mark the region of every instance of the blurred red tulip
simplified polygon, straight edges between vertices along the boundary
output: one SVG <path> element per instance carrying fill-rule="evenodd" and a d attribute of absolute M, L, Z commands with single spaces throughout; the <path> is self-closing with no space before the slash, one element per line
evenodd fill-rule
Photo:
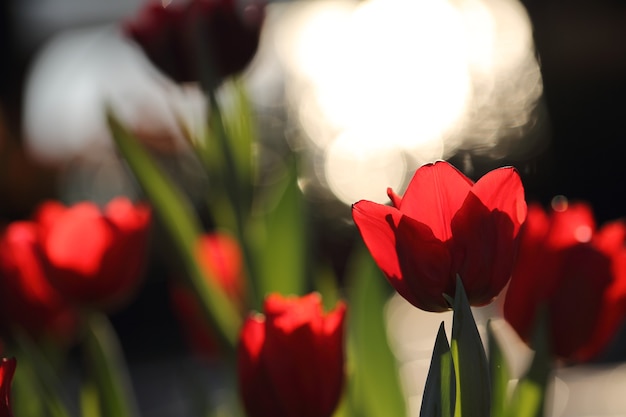
<path fill-rule="evenodd" d="M 454 295 L 456 275 L 460 274 L 470 305 L 483 305 L 492 301 L 508 282 L 516 254 L 519 230 L 526 217 L 526 206 L 523 187 L 517 171 L 511 167 L 499 168 L 488 173 L 475 183 L 447 162 L 441 161 L 418 168 L 403 197 L 398 196 L 391 189 L 387 190 L 393 206 L 388 206 L 362 200 L 353 205 L 352 215 L 365 243 L 376 262 L 398 293 L 415 306 L 426 311 L 443 311 L 450 308 L 442 294 Z"/>
<path fill-rule="evenodd" d="M 77 327 L 78 318 L 76 313 L 65 298 L 50 284 L 45 274 L 44 259 L 40 244 L 39 228 L 36 223 L 28 221 L 18 221 L 10 224 L 5 230 L 0 238 L 0 322 L 5 332 L 11 332 L 16 325 L 36 339 L 49 339 L 62 344 L 71 342 Z"/>
<path fill-rule="evenodd" d="M 178 82 L 200 81 L 208 76 L 213 86 L 217 85 L 222 79 L 241 71 L 248 65 L 257 50 L 261 28 L 264 18 L 264 2 L 252 0 L 241 3 L 234 0 L 175 0 L 166 6 L 160 1 L 149 1 L 140 11 L 136 18 L 125 23 L 123 28 L 126 34 L 139 44 L 153 64 L 174 80 Z"/>
<path fill-rule="evenodd" d="M 196 246 L 196 256 L 200 264 L 206 272 L 206 277 L 216 279 L 216 284 L 220 286 L 233 303 L 240 308 L 243 314 L 245 307 L 245 292 L 243 263 L 241 249 L 237 241 L 230 235 L 223 233 L 212 233 L 203 235 Z M 173 310 L 178 318 L 190 346 L 199 357 L 213 358 L 217 351 L 213 330 L 203 313 L 197 297 L 190 288 L 177 281 L 172 284 L 170 292 Z"/>
<path fill-rule="evenodd" d="M 13 417 L 11 406 L 11 384 L 13 376 L 15 372 L 17 362 L 15 358 L 1 358 L 0 363 L 0 417 Z"/>
<path fill-rule="evenodd" d="M 529 205 L 528 218 L 521 232 L 520 251 L 504 303 L 504 316 L 524 341 L 530 341 L 537 310 L 543 305 L 547 308 L 552 350 L 556 356 L 572 361 L 586 361 L 600 353 L 612 339 L 626 315 L 626 224 L 620 221 L 609 223 L 597 231 L 591 208 L 586 203 L 576 203 L 547 214 L 539 205 Z"/>
<path fill-rule="evenodd" d="M 238 351 L 238 371 L 240 392 L 249 417 L 330 417 L 338 405 L 344 381 L 344 323 L 346 307 L 341 301 L 332 312 L 324 315 L 319 294 L 314 293 L 301 297 L 284 298 L 278 294 L 269 295 L 264 304 L 265 315 L 252 315 L 246 321 L 242 329 Z"/>
<path fill-rule="evenodd" d="M 82 202 L 67 208 L 55 202 L 44 203 L 36 216 L 42 229 L 42 250 L 48 265 L 48 279 L 60 292 L 78 305 L 110 309 L 127 300 L 141 281 L 146 260 L 150 219 L 151 215 L 150 209 L 142 204 L 135 205 L 125 197 L 119 197 L 109 202 L 103 212 L 92 202 Z"/>

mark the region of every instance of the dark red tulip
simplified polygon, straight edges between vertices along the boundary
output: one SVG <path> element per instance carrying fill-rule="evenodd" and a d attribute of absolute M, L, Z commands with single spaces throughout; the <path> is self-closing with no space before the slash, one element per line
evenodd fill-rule
<path fill-rule="evenodd" d="M 252 315 L 246 321 L 242 329 L 238 351 L 238 371 L 240 392 L 249 417 L 330 417 L 338 404 L 344 382 L 344 322 L 346 307 L 341 301 L 332 312 L 324 314 L 319 294 L 314 293 L 298 298 L 285 298 L 274 293 L 266 299 L 264 306 L 265 315 Z"/>
<path fill-rule="evenodd" d="M 196 256 L 201 266 L 205 269 L 207 278 L 216 279 L 215 283 L 223 289 L 231 302 L 240 308 L 243 314 L 245 306 L 245 292 L 243 262 L 243 256 L 238 242 L 230 235 L 223 233 L 212 233 L 203 235 L 196 246 Z M 170 294 L 174 312 L 177 316 L 190 345 L 198 356 L 212 358 L 216 354 L 217 350 L 213 329 L 206 319 L 196 295 L 186 286 L 176 281 L 172 286 Z"/>
<path fill-rule="evenodd" d="M 45 203 L 41 206 L 37 216 L 42 232 L 42 251 L 48 265 L 48 278 L 59 291 L 78 305 L 109 309 L 114 308 L 129 297 L 140 283 L 146 261 L 149 227 L 151 213 L 148 207 L 142 204 L 135 205 L 126 197 L 119 197 L 109 202 L 103 210 L 91 202 L 82 202 L 67 208 L 56 202 Z"/>
<path fill-rule="evenodd" d="M 604 349 L 615 334 L 626 315 L 626 224 L 620 221 L 608 223 L 597 231 L 591 208 L 583 202 L 564 206 L 548 214 L 538 205 L 530 205 L 526 223 L 522 229 L 519 254 L 504 303 L 504 314 L 506 319 L 524 340 L 530 340 L 538 309 L 544 305 L 547 309 L 552 351 L 556 356 L 572 361 L 583 361 L 591 359 Z"/>
<path fill-rule="evenodd" d="M 0 363 L 0 417 L 13 417 L 11 406 L 11 384 L 15 371 L 17 362 L 15 358 L 1 358 Z"/>
<path fill-rule="evenodd" d="M 264 18 L 264 2 L 252 0 L 241 2 L 233 0 L 175 0 L 165 6 L 162 1 L 148 1 L 134 19 L 125 23 L 124 28 L 125 33 L 139 44 L 150 60 L 167 75 L 179 82 L 200 81 L 208 77 L 213 85 L 217 85 L 221 79 L 242 71 L 249 63 L 257 50 L 261 28 Z"/>
<path fill-rule="evenodd" d="M 510 166 L 493 170 L 474 183 L 449 163 L 441 161 L 418 168 L 402 198 L 388 188 L 392 206 L 362 200 L 353 205 L 352 215 L 364 241 L 376 262 L 398 293 L 415 306 L 426 311 L 443 311 L 450 308 L 442 294 L 455 295 L 456 274 L 460 275 L 470 304 L 476 306 L 490 303 L 508 282 L 517 250 L 519 229 L 526 217 L 526 205 L 523 186 L 516 170 Z"/>
<path fill-rule="evenodd" d="M 45 261 L 40 243 L 39 226 L 33 221 L 15 221 L 7 227 L 0 238 L 0 322 L 5 332 L 11 332 L 16 326 L 38 340 L 47 339 L 63 344 L 71 342 L 77 327 L 77 314 L 66 299 L 49 283 L 45 273 Z"/>

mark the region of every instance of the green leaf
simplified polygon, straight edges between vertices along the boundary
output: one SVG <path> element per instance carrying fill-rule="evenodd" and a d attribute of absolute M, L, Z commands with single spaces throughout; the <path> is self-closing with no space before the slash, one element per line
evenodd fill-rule
<path fill-rule="evenodd" d="M 17 329 L 14 333 L 17 362 L 17 366 L 12 385 L 13 407 L 14 415 L 22 417 L 68 417 L 72 414 L 68 407 L 71 403 L 67 394 L 63 389 L 65 385 L 59 375 L 58 357 L 54 357 L 60 353 L 54 346 L 44 346 L 44 344 L 36 343 L 26 334 Z"/>
<path fill-rule="evenodd" d="M 206 92 L 210 107 L 207 114 L 208 134 L 203 141 L 194 143 L 194 148 L 212 183 L 211 192 L 207 197 L 207 203 L 219 227 L 234 231 L 242 247 L 249 302 L 253 308 L 261 308 L 263 289 L 258 289 L 257 268 L 250 247 L 248 232 L 253 193 L 253 143 L 256 139 L 253 127 L 252 109 L 248 101 L 241 83 L 232 82 L 225 84 L 229 87 L 226 95 L 232 98 L 232 106 L 224 113 L 213 90 Z"/>
<path fill-rule="evenodd" d="M 80 395 L 81 417 L 102 417 L 100 402 L 100 399 L 98 394 L 98 390 L 95 383 L 91 380 L 86 380 L 81 384 Z"/>
<path fill-rule="evenodd" d="M 108 108 L 107 119 L 112 135 L 119 150 L 152 204 L 153 209 L 162 223 L 185 270 L 188 282 L 198 296 L 207 318 L 218 332 L 219 340 L 231 352 L 235 347 L 242 319 L 237 309 L 230 301 L 221 288 L 215 283 L 219 282 L 204 275 L 209 272 L 200 267 L 195 256 L 195 245 L 202 231 L 201 226 L 196 214 L 187 198 L 164 173 L 139 142 L 120 123 Z"/>
<path fill-rule="evenodd" d="M 487 324 L 488 347 L 491 385 L 492 391 L 492 417 L 505 417 L 506 408 L 508 401 L 508 386 L 510 379 L 510 370 L 502 349 L 494 332 L 491 320 L 489 320 Z"/>
<path fill-rule="evenodd" d="M 538 313 L 534 328 L 532 346 L 534 350 L 534 354 L 532 362 L 527 372 L 519 381 L 514 391 L 508 412 L 508 417 L 540 417 L 544 415 L 546 388 L 547 390 L 548 379 L 551 372 L 551 355 L 549 342 L 548 319 L 546 309 L 541 309 Z"/>
<path fill-rule="evenodd" d="M 460 277 L 457 274 L 456 289 L 453 306 L 453 321 L 451 346 L 455 369 L 457 391 L 456 396 L 455 417 L 479 417 L 490 416 L 491 399 L 490 394 L 489 368 L 484 348 Z"/>
<path fill-rule="evenodd" d="M 368 417 L 400 417 L 406 415 L 406 405 L 399 379 L 398 364 L 388 344 L 384 311 L 390 295 L 390 288 L 380 271 L 363 245 L 358 245 L 349 266 L 348 278 L 348 322 L 353 386 L 350 402 L 354 412 L 350 414 Z"/>
<path fill-rule="evenodd" d="M 90 377 L 97 390 L 102 417 L 130 417 L 139 415 L 138 408 L 133 394 L 132 385 L 117 337 L 106 316 L 98 313 L 90 313 L 86 320 L 86 333 L 84 343 L 85 356 Z"/>
<path fill-rule="evenodd" d="M 290 160 L 280 181 L 272 187 L 259 204 L 265 209 L 252 220 L 250 231 L 253 244 L 254 264 L 257 268 L 256 272 L 257 284 L 262 298 L 270 292 L 277 292 L 287 295 L 291 294 L 300 295 L 307 291 L 307 281 L 309 266 L 309 260 L 306 255 L 310 253 L 308 246 L 309 236 L 307 225 L 306 206 L 302 193 L 297 184 L 297 173 L 295 159 Z"/>
<path fill-rule="evenodd" d="M 233 157 L 234 168 L 237 172 L 240 179 L 244 195 L 249 198 L 251 195 L 251 186 L 253 179 L 253 146 L 257 140 L 256 127 L 254 121 L 256 120 L 251 103 L 249 101 L 245 87 L 242 81 L 238 79 L 233 79 L 224 85 L 232 101 L 230 106 L 221 105 L 224 128 Z"/>
<path fill-rule="evenodd" d="M 424 391 L 420 412 L 420 417 L 450 417 L 454 414 L 455 398 L 455 378 L 450 349 L 444 327 L 444 322 L 442 322 L 437 335 Z"/>

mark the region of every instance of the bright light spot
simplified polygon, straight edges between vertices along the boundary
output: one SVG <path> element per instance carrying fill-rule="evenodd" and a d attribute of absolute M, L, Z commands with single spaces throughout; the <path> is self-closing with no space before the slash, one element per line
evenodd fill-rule
<path fill-rule="evenodd" d="M 592 237 L 592 228 L 586 225 L 582 225 L 578 227 L 577 227 L 574 233 L 575 239 L 581 243 L 585 243 L 590 241 Z"/>
<path fill-rule="evenodd" d="M 31 155 L 43 161 L 53 163 L 64 163 L 78 156 L 99 160 L 104 152 L 112 152 L 112 143 L 105 119 L 105 106 L 109 105 L 124 124 L 130 128 L 143 142 L 163 152 L 170 152 L 182 149 L 186 146 L 180 126 L 185 123 L 187 129 L 198 135 L 198 125 L 203 126 L 203 120 L 197 121 L 197 114 L 205 115 L 205 101 L 198 87 L 178 86 L 157 72 L 137 48 L 121 36 L 118 30 L 110 27 L 102 27 L 69 31 L 62 33 L 46 44 L 34 61 L 26 83 L 24 117 L 24 125 L 26 145 Z"/>
<path fill-rule="evenodd" d="M 565 196 L 561 195 L 554 196 L 551 202 L 551 206 L 553 210 L 559 212 L 563 212 L 567 210 L 568 206 L 568 200 Z"/>
<path fill-rule="evenodd" d="M 326 179 L 331 190 L 340 200 L 348 205 L 362 199 L 383 203 L 389 200 L 385 194 L 387 187 L 398 189 L 402 184 L 406 170 L 406 163 L 400 150 L 386 147 L 372 143 L 362 144 L 360 135 L 344 134 L 330 145 L 328 149 L 324 167 Z"/>
<path fill-rule="evenodd" d="M 270 40 L 286 74 L 285 91 L 293 116 L 308 142 L 312 158 L 325 157 L 331 159 L 324 162 L 326 178 L 317 178 L 343 201 L 351 203 L 347 196 L 360 189 L 358 199 L 380 192 L 369 178 L 355 175 L 348 181 L 339 180 L 336 172 L 357 172 L 362 165 L 375 166 L 375 161 L 363 162 L 366 158 L 376 159 L 381 155 L 401 155 L 407 170 L 398 181 L 405 182 L 416 168 L 423 163 L 450 157 L 460 149 L 496 157 L 524 150 L 521 140 L 534 123 L 536 105 L 542 94 L 541 77 L 533 46 L 531 24 L 519 0 L 404 0 L 322 1 L 297 2 L 271 7 L 269 15 L 277 16 Z M 346 165 L 339 170 L 338 161 Z M 386 166 L 389 162 L 381 161 L 380 166 Z M 339 187 L 354 187 L 340 191 Z"/>

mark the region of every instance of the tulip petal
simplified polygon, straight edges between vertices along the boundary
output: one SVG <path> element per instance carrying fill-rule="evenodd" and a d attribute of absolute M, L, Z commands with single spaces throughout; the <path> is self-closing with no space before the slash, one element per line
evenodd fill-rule
<path fill-rule="evenodd" d="M 338 302 L 336 307 L 324 317 L 323 324 L 323 333 L 318 337 L 317 360 L 317 364 L 322 364 L 320 367 L 321 380 L 328 386 L 320 392 L 319 396 L 320 410 L 323 415 L 331 415 L 339 402 L 343 387 L 345 370 L 343 365 L 345 361 L 343 349 L 343 342 L 345 330 L 344 325 L 347 306 L 344 302 Z"/>
<path fill-rule="evenodd" d="M 471 305 L 480 305 L 488 303 L 503 289 L 510 277 L 517 249 L 519 231 L 526 218 L 527 210 L 522 183 L 515 169 L 508 167 L 491 171 L 480 179 L 474 186 L 452 221 L 453 243 L 453 266 L 463 280 Z"/>
<path fill-rule="evenodd" d="M 84 202 L 71 207 L 60 215 L 49 229 L 44 244 L 44 248 L 51 263 L 57 268 L 86 276 L 95 276 L 101 268 L 104 255 L 112 243 L 113 237 L 110 228 L 95 204 L 88 202 Z"/>
<path fill-rule="evenodd" d="M 399 209 L 401 205 L 402 199 L 402 197 L 397 194 L 390 188 L 387 189 L 387 194 L 391 201 L 393 207 L 397 209 Z"/>
<path fill-rule="evenodd" d="M 365 243 L 377 264 L 397 292 L 416 307 L 429 311 L 446 311 L 449 307 L 441 294 L 454 290 L 454 282 L 450 268 L 451 264 L 449 251 L 446 244 L 435 237 L 429 227 L 404 215 L 395 208 L 367 201 L 360 201 L 353 206 L 353 217 Z"/>
<path fill-rule="evenodd" d="M 281 405 L 277 398 L 273 385 L 269 383 L 269 378 L 264 363 L 264 344 L 266 340 L 265 319 L 262 315 L 255 315 L 249 317 L 244 323 L 237 352 L 238 364 L 238 376 L 240 393 L 247 411 L 247 415 L 251 417 L 262 417 L 272 415 L 283 416 L 276 411 L 281 409 Z"/>
<path fill-rule="evenodd" d="M 587 204 L 582 202 L 569 204 L 565 210 L 561 210 L 553 211 L 551 217 L 551 225 L 546 242 L 546 246 L 552 249 L 562 249 L 580 243 L 585 243 L 590 241 L 595 231 L 596 227 L 591 207 Z"/>
<path fill-rule="evenodd" d="M 11 402 L 11 384 L 15 371 L 17 362 L 15 358 L 2 358 L 0 361 L 0 417 L 12 417 Z"/>
<path fill-rule="evenodd" d="M 362 200 L 353 205 L 352 214 L 355 223 L 361 234 L 364 241 L 372 256 L 393 287 L 406 299 L 415 306 L 417 302 L 402 279 L 402 273 L 396 249 L 397 243 L 394 228 L 400 221 L 402 215 L 397 209 L 368 201 Z"/>
<path fill-rule="evenodd" d="M 462 205 L 473 184 L 471 180 L 453 166 L 445 161 L 439 161 L 432 164 L 426 164 L 419 168 L 415 173 L 401 201 L 399 210 L 404 214 L 430 227 L 435 237 L 442 241 L 448 241 L 452 235 L 450 226 L 452 218 Z"/>
<path fill-rule="evenodd" d="M 490 211 L 497 211 L 505 213 L 510 220 L 513 226 L 513 236 L 517 236 L 520 228 L 526 219 L 527 209 L 522 182 L 516 169 L 512 167 L 503 167 L 489 172 L 479 179 L 473 187 L 471 191 L 482 203 Z"/>
<path fill-rule="evenodd" d="M 276 388 L 279 400 L 286 412 L 285 416 L 304 417 L 331 416 L 339 401 L 344 381 L 344 355 L 343 351 L 344 321 L 346 309 L 345 303 L 339 302 L 334 310 L 327 315 L 323 315 L 321 299 L 316 292 L 299 298 L 283 298 L 286 308 L 278 316 L 266 309 L 267 317 L 266 359 L 271 359 L 270 378 Z"/>

